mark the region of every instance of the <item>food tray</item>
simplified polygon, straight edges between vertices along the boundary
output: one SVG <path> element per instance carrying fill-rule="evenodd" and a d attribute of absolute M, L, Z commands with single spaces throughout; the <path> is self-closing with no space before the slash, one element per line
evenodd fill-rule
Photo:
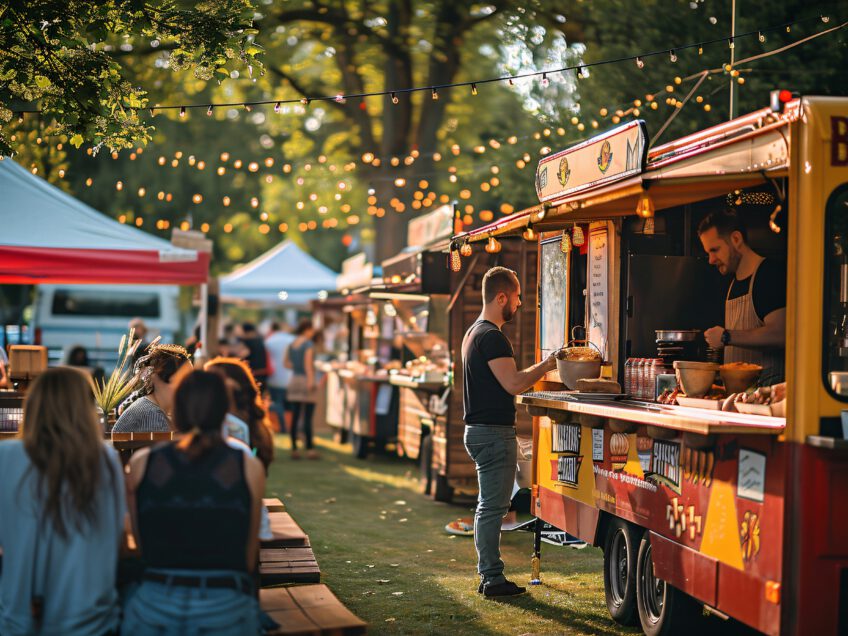
<path fill-rule="evenodd" d="M 723 400 L 715 400 L 703 398 L 696 398 L 681 396 L 677 396 L 676 399 L 678 405 L 686 407 L 697 408 L 711 410 L 720 410 L 723 402 Z"/>
<path fill-rule="evenodd" d="M 759 415 L 772 416 L 772 405 L 751 403 L 735 402 L 734 406 L 739 413 L 755 415 Z"/>

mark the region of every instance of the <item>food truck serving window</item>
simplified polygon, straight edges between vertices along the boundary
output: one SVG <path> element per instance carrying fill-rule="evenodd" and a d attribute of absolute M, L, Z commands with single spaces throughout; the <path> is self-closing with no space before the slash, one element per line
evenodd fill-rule
<path fill-rule="evenodd" d="M 843 184 L 834 191 L 829 198 L 826 208 L 825 242 L 826 250 L 825 263 L 823 329 L 824 333 L 823 366 L 824 382 L 830 393 L 842 401 L 848 401 L 848 184 Z"/>
<path fill-rule="evenodd" d="M 567 266 L 568 260 L 567 256 L 560 247 L 561 241 L 560 236 L 549 240 L 543 241 L 541 245 L 541 270 L 540 293 L 541 311 L 539 323 L 540 334 L 539 339 L 543 357 L 567 344 L 566 336 L 567 304 Z"/>

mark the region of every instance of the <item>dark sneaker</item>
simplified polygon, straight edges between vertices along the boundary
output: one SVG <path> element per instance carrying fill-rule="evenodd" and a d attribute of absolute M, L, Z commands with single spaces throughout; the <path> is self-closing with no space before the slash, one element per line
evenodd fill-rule
<path fill-rule="evenodd" d="M 526 588 L 517 585 L 510 581 L 507 580 L 502 583 L 492 585 L 492 584 L 485 585 L 483 591 L 483 595 L 488 598 L 497 597 L 504 597 L 517 596 L 526 593 Z"/>

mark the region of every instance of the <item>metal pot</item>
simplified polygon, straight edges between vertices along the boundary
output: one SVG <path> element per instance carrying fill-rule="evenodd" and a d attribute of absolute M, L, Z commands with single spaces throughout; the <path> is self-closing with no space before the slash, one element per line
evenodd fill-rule
<path fill-rule="evenodd" d="M 656 337 L 657 341 L 668 342 L 689 342 L 697 340 L 702 333 L 702 330 L 692 329 L 685 330 L 656 330 Z"/>

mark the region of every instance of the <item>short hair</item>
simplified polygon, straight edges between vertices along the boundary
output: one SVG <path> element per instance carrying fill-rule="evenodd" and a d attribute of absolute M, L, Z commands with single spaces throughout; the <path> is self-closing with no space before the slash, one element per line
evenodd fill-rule
<path fill-rule="evenodd" d="M 499 293 L 504 293 L 508 294 L 518 288 L 519 284 L 516 272 L 505 267 L 498 266 L 489 269 L 483 277 L 482 288 L 484 303 L 489 303 L 493 301 Z"/>
<path fill-rule="evenodd" d="M 302 318 L 298 323 L 294 333 L 298 336 L 303 334 L 307 331 L 313 327 L 312 318 Z"/>
<path fill-rule="evenodd" d="M 712 211 L 705 217 L 699 223 L 697 231 L 699 236 L 710 229 L 715 228 L 720 236 L 727 240 L 734 231 L 739 231 L 744 241 L 747 242 L 747 229 L 744 223 L 740 218 L 736 211 L 730 208 L 723 208 L 725 209 Z"/>

